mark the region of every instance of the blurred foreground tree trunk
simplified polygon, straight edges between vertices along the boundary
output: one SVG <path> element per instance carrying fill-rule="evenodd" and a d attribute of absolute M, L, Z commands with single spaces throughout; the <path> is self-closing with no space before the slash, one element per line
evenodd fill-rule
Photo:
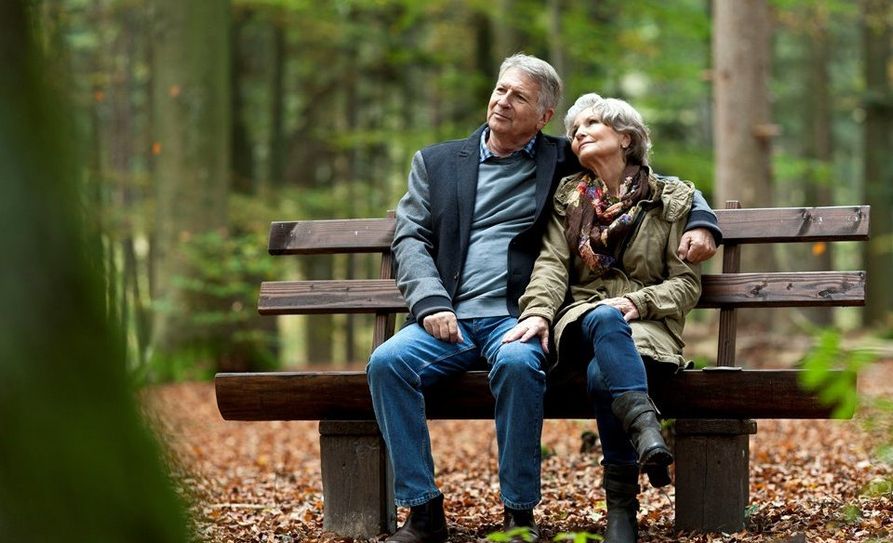
<path fill-rule="evenodd" d="M 893 326 L 890 315 L 893 310 L 893 283 L 889 280 L 893 273 L 893 160 L 893 87 L 890 80 L 891 42 L 891 19 L 893 8 L 889 2 L 882 0 L 863 0 L 863 40 L 866 95 L 864 101 L 865 116 L 864 131 L 864 167 L 866 199 L 871 206 L 871 240 L 867 256 L 868 285 L 867 304 L 864 314 L 865 324 Z"/>
<path fill-rule="evenodd" d="M 37 26 L 27 19 L 23 1 L 0 1 L 0 153 L 0 242 L 5 252 L 0 272 L 0 396 L 0 541 L 76 541 L 158 543 L 187 542 L 185 515 L 160 462 L 160 450 L 141 421 L 126 374 L 123 334 L 109 319 L 101 275 L 103 254 L 93 232 L 86 229 L 83 210 L 92 206 L 76 185 L 83 177 L 72 121 L 49 91 L 33 37 L 27 33 Z"/>
<path fill-rule="evenodd" d="M 153 325 L 153 342 L 156 356 L 164 358 L 177 357 L 187 352 L 194 355 L 212 346 L 214 337 L 200 337 L 190 318 L 200 311 L 219 311 L 218 300 L 201 299 L 194 291 L 185 286 L 188 281 L 200 281 L 195 266 L 186 257 L 182 247 L 209 232 L 224 233 L 227 225 L 227 196 L 230 185 L 231 89 L 230 78 L 229 2 L 224 0 L 209 2 L 182 2 L 178 0 L 155 0 L 153 36 L 153 107 L 156 198 L 154 259 L 156 286 L 156 310 Z"/>

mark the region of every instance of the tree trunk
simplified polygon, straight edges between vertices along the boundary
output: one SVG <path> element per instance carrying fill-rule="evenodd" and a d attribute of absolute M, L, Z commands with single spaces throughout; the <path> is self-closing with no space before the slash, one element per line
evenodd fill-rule
<path fill-rule="evenodd" d="M 224 230 L 227 223 L 227 197 L 229 186 L 231 107 L 229 69 L 229 2 L 224 0 L 212 2 L 182 2 L 178 0 L 155 0 L 155 18 L 153 32 L 153 114 L 154 128 L 156 211 L 154 258 L 157 308 L 153 329 L 154 347 L 160 356 L 171 356 L 196 343 L 195 331 L 190 329 L 190 313 L 200 309 L 211 309 L 209 300 L 197 300 L 178 281 L 193 275 L 194 271 L 178 246 L 204 233 Z"/>
<path fill-rule="evenodd" d="M 244 102 L 241 91 L 242 75 L 249 70 L 250 53 L 244 45 L 243 31 L 251 19 L 252 13 L 248 8 L 235 10 L 231 24 L 231 48 L 230 89 L 232 125 L 231 132 L 233 189 L 240 194 L 253 194 L 255 190 L 255 177 L 252 144 L 244 118 L 247 113 L 244 109 Z"/>
<path fill-rule="evenodd" d="M 744 207 L 766 206 L 771 204 L 771 143 L 770 106 L 768 90 L 770 59 L 770 24 L 767 0 L 742 0 L 734 2 L 714 0 L 714 59 L 715 139 L 717 198 L 718 208 L 727 200 L 739 200 Z"/>
<path fill-rule="evenodd" d="M 272 58 L 270 62 L 271 71 L 270 78 L 270 104 L 271 126 L 269 138 L 270 142 L 269 146 L 270 152 L 268 174 L 271 186 L 276 187 L 283 187 L 286 158 L 286 143 L 284 131 L 284 107 L 286 91 L 284 87 L 284 77 L 286 58 L 286 37 L 282 22 L 274 17 L 270 24 L 272 36 Z"/>
<path fill-rule="evenodd" d="M 713 30 L 714 147 L 715 151 L 716 206 L 724 209 L 726 200 L 739 200 L 743 207 L 763 207 L 772 205 L 771 164 L 771 138 L 774 134 L 774 128 L 770 123 L 770 106 L 768 86 L 770 71 L 770 15 L 767 0 L 741 0 L 737 1 L 713 0 L 714 25 Z M 766 270 L 774 260 L 770 251 L 746 247 L 742 252 L 742 271 Z M 772 316 L 768 310 L 742 312 L 748 325 L 771 328 Z"/>
<path fill-rule="evenodd" d="M 805 183 L 806 204 L 814 206 L 832 205 L 833 201 L 830 173 L 833 167 L 832 140 L 832 115 L 831 86 L 829 70 L 831 44 L 828 29 L 828 16 L 815 6 L 810 6 L 808 12 L 809 20 L 814 21 L 808 31 L 808 49 L 809 83 L 804 101 L 808 106 L 804 110 L 807 130 L 805 154 L 811 165 Z M 806 249 L 811 251 L 812 256 L 805 256 L 802 261 L 810 263 L 808 269 L 819 270 L 828 270 L 833 269 L 832 245 L 827 243 L 815 243 Z M 832 325 L 834 312 L 826 308 L 816 308 L 803 311 L 815 325 L 827 327 Z"/>
<path fill-rule="evenodd" d="M 0 244 L 4 251 L 0 275 L 0 366 L 0 429 L 0 541 L 117 541 L 175 543 L 190 541 L 185 512 L 161 460 L 160 449 L 140 415 L 126 371 L 120 331 L 108 317 L 101 273 L 102 249 L 85 223 L 93 204 L 79 185 L 85 166 L 77 149 L 73 115 L 48 85 L 50 71 L 39 61 L 48 55 L 34 44 L 31 2 L 5 0 L 0 3 L 0 155 L 4 177 L 0 185 Z"/>
<path fill-rule="evenodd" d="M 563 4 L 563 0 L 548 0 L 548 31 L 549 61 L 561 78 L 565 76 L 565 60 L 561 19 L 562 19 Z M 562 126 L 565 110 L 565 104 L 566 98 L 563 94 L 558 104 L 556 104 L 552 133 L 563 133 Z"/>
<path fill-rule="evenodd" d="M 893 97 L 890 79 L 891 44 L 890 9 L 889 3 L 882 0 L 864 0 L 863 5 L 863 40 L 866 94 L 864 102 L 865 115 L 864 134 L 864 167 L 866 200 L 871 206 L 871 240 L 867 256 L 868 285 L 866 309 L 863 313 L 865 324 L 893 327 L 889 314 L 893 306 L 893 285 L 889 279 L 893 273 L 893 162 L 890 158 L 893 154 Z"/>
<path fill-rule="evenodd" d="M 516 3 L 515 0 L 497 0 L 499 6 L 498 13 L 502 15 L 493 19 L 492 22 L 494 26 L 494 52 L 497 65 L 506 57 L 513 54 L 518 51 L 521 45 L 518 30 L 513 23 L 512 18 Z"/>

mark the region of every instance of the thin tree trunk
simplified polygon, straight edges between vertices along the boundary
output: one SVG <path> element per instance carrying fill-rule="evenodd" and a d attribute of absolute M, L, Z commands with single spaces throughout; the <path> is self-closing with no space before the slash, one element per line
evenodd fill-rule
<path fill-rule="evenodd" d="M 211 309 L 209 300 L 199 301 L 181 286 L 177 279 L 190 277 L 194 271 L 178 246 L 206 232 L 223 230 L 227 224 L 227 196 L 230 183 L 230 131 L 229 28 L 229 2 L 224 0 L 212 2 L 181 2 L 177 0 L 155 0 L 153 72 L 154 102 L 156 205 L 155 259 L 157 300 L 164 310 L 155 313 L 153 330 L 155 347 L 160 356 L 173 356 L 186 347 L 193 347 L 198 339 L 190 325 L 189 313 L 201 309 Z"/>
<path fill-rule="evenodd" d="M 563 9 L 563 0 L 548 0 L 548 29 L 549 61 L 561 78 L 565 75 L 565 56 L 562 38 L 563 35 L 561 22 Z M 553 132 L 561 133 L 560 125 L 563 119 L 566 97 L 562 96 L 555 108 L 555 120 L 556 124 L 559 128 Z"/>
<path fill-rule="evenodd" d="M 232 124 L 232 162 L 233 188 L 237 193 L 246 194 L 253 194 L 255 190 L 255 177 L 252 147 L 250 138 L 244 118 L 244 102 L 241 91 L 241 83 L 243 74 L 248 70 L 248 60 L 249 53 L 243 45 L 244 41 L 243 32 L 253 13 L 247 8 L 235 10 L 231 26 L 231 46 L 230 89 Z"/>
<path fill-rule="evenodd" d="M 810 20 L 815 21 L 810 30 L 808 41 L 809 59 L 808 64 L 810 68 L 808 91 L 803 101 L 810 106 L 804 109 L 806 125 L 808 129 L 806 140 L 806 157 L 811 161 L 810 174 L 805 181 L 805 188 L 807 203 L 814 206 L 831 205 L 833 201 L 829 174 L 833 164 L 832 145 L 832 109 L 829 68 L 830 58 L 830 47 L 827 14 L 823 13 L 815 6 L 809 8 Z M 812 257 L 803 258 L 804 262 L 812 261 L 810 269 L 828 270 L 833 269 L 832 245 L 825 243 L 811 244 Z M 834 312 L 823 308 L 804 311 L 812 322 L 820 326 L 830 326 L 833 322 Z"/>
<path fill-rule="evenodd" d="M 285 181 L 284 176 L 286 160 L 285 156 L 286 142 L 284 132 L 284 100 L 286 92 L 284 85 L 286 35 L 281 21 L 273 20 L 270 25 L 272 34 L 272 57 L 270 63 L 271 69 L 270 92 L 270 110 L 271 122 L 270 137 L 269 179 L 273 187 L 282 187 Z"/>
<path fill-rule="evenodd" d="M 868 286 L 866 309 L 863 313 L 865 324 L 893 326 L 890 315 L 893 304 L 893 284 L 889 279 L 893 274 L 893 162 L 890 158 L 893 154 L 893 92 L 890 80 L 891 44 L 890 4 L 882 0 L 863 0 L 863 39 L 866 94 L 864 102 L 865 115 L 864 134 L 865 191 L 867 203 L 871 205 L 871 240 L 867 256 Z"/>

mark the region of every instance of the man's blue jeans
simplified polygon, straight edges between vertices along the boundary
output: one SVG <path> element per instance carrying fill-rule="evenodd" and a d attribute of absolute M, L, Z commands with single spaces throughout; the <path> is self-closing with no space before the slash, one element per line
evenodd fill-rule
<path fill-rule="evenodd" d="M 637 454 L 619 420 L 612 412 L 611 405 L 614 399 L 628 391 L 647 391 L 647 376 L 644 361 L 635 346 L 629 324 L 624 320 L 621 312 L 614 307 L 602 305 L 586 313 L 581 320 L 581 359 L 589 358 L 587 369 L 587 388 L 594 405 L 599 436 L 602 444 L 605 464 L 636 464 Z"/>
<path fill-rule="evenodd" d="M 425 413 L 424 389 L 444 378 L 474 369 L 482 358 L 487 362 L 490 389 L 496 401 L 494 414 L 499 455 L 499 475 L 502 501 L 508 507 L 515 509 L 532 509 L 540 500 L 541 437 L 545 386 L 544 354 L 537 338 L 524 343 L 518 341 L 502 344 L 502 338 L 518 321 L 512 317 L 461 319 L 458 324 L 465 342 L 453 344 L 433 338 L 418 324 L 408 325 L 374 351 L 366 369 L 376 417 L 384 438 L 395 475 L 395 494 L 397 505 L 410 506 L 422 504 L 441 494 L 434 481 L 434 465 Z"/>

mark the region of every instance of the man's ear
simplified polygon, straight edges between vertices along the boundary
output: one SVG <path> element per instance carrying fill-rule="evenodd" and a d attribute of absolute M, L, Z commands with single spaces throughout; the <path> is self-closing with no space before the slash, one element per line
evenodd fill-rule
<path fill-rule="evenodd" d="M 543 114 L 540 120 L 539 124 L 538 129 L 542 129 L 550 120 L 554 114 L 554 108 L 548 108 Z"/>

